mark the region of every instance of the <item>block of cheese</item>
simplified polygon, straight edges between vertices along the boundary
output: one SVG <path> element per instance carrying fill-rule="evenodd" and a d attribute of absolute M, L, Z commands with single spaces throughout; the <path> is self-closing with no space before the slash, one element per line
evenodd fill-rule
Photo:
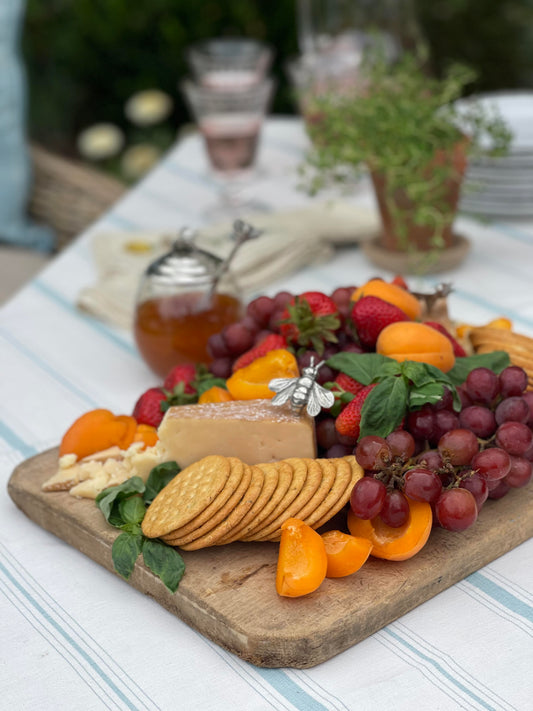
<path fill-rule="evenodd" d="M 249 465 L 254 464 L 275 461 L 290 457 L 316 457 L 316 447 L 314 421 L 305 413 L 298 415 L 292 413 L 288 407 L 273 406 L 269 399 L 258 400 L 197 404 L 171 407 L 167 410 L 158 430 L 160 444 L 164 448 L 167 460 L 175 460 L 182 468 L 206 456 L 214 454 L 237 457 Z"/>

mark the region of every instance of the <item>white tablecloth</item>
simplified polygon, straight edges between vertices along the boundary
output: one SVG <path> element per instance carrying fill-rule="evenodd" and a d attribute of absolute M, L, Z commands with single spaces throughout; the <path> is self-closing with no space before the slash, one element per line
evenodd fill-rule
<path fill-rule="evenodd" d="M 150 175 L 15 296 L 0 312 L 0 475 L 4 484 L 0 504 L 0 707 L 7 709 L 116 709 L 253 710 L 278 709 L 308 711 L 331 709 L 346 711 L 488 709 L 524 711 L 533 708 L 533 593 L 533 543 L 527 542 L 330 661 L 306 670 L 257 668 L 222 650 L 123 581 L 27 519 L 8 498 L 4 487 L 14 467 L 23 460 L 57 444 L 66 428 L 82 413 L 97 406 L 128 413 L 141 391 L 158 382 L 139 358 L 130 335 L 79 313 L 74 305 L 80 289 L 96 280 L 90 247 L 91 236 L 96 230 L 170 228 L 202 224 L 201 210 L 215 199 L 216 185 L 207 175 L 205 159 L 197 138 L 190 138 L 172 150 Z M 453 317 L 479 324 L 503 313 L 513 319 L 517 331 L 533 336 L 533 222 L 483 224 L 461 218 L 457 228 L 473 242 L 472 253 L 461 267 L 437 278 L 454 281 L 450 305 Z M 254 185 L 262 199 L 277 207 L 304 205 L 310 199 L 298 191 L 296 170 L 305 142 L 299 121 L 270 120 L 264 132 L 259 159 L 261 173 Z M 282 285 L 296 291 L 307 289 L 332 290 L 335 286 L 359 283 L 378 272 L 356 248 L 343 250 L 330 262 L 296 274 Z M 355 199 L 371 203 L 363 187 Z M 418 288 L 438 281 L 432 279 L 412 282 Z M 281 285 L 273 284 L 267 293 L 274 293 Z"/>

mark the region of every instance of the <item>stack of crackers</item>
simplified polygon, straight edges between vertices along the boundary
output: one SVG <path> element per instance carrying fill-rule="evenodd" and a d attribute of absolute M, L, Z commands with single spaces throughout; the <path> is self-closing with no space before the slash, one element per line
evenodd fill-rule
<path fill-rule="evenodd" d="M 476 353 L 485 353 L 497 350 L 506 351 L 509 355 L 512 364 L 521 367 L 526 371 L 528 378 L 528 389 L 533 389 L 533 339 L 529 337 L 515 333 L 505 329 L 489 327 L 475 327 L 469 333 L 469 338 Z"/>
<path fill-rule="evenodd" d="M 289 458 L 280 461 L 248 466 L 238 458 L 213 455 L 206 457 L 184 469 L 159 493 L 147 510 L 142 525 L 144 535 L 151 538 L 160 538 L 170 545 L 191 550 L 238 541 L 280 541 L 282 523 L 292 517 L 297 517 L 315 529 L 326 523 L 348 503 L 354 484 L 365 474 L 353 456 L 331 459 Z"/>

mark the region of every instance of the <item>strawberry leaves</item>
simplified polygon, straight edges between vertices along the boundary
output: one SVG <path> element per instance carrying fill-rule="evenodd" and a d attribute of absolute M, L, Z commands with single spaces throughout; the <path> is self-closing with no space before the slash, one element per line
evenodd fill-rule
<path fill-rule="evenodd" d="M 345 374 L 364 385 L 377 384 L 367 397 L 361 410 L 360 437 L 371 434 L 384 437 L 397 428 L 409 411 L 418 409 L 425 404 L 435 404 L 442 398 L 445 387 L 451 391 L 455 410 L 460 411 L 461 405 L 456 386 L 464 381 L 471 370 L 482 365 L 498 373 L 510 363 L 507 353 L 497 351 L 492 353 L 458 358 L 454 367 L 448 374 L 429 364 L 412 361 L 400 362 L 376 353 L 359 354 L 346 352 L 339 352 L 326 361 L 328 366 Z"/>

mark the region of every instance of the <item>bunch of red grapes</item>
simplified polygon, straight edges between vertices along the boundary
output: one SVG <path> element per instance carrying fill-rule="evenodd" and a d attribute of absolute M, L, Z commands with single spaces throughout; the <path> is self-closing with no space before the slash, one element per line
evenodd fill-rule
<path fill-rule="evenodd" d="M 459 413 L 453 412 L 453 397 L 447 389 L 438 404 L 424 406 L 408 415 L 403 428 L 392 432 L 385 438 L 371 435 L 362 438 L 355 447 L 354 454 L 366 475 L 356 484 L 352 493 L 350 504 L 356 516 L 367 519 L 379 516 L 388 526 L 399 527 L 406 523 L 409 516 L 409 506 L 406 497 L 431 504 L 438 524 L 451 531 L 462 531 L 473 524 L 487 498 L 500 499 L 511 489 L 524 486 L 531 480 L 533 456 L 533 391 L 526 392 L 527 376 L 524 370 L 510 365 L 498 375 L 487 368 L 477 368 L 471 371 L 463 385 L 457 388 L 463 405 Z"/>
<path fill-rule="evenodd" d="M 247 306 L 245 316 L 239 321 L 226 326 L 222 331 L 210 337 L 208 344 L 208 349 L 213 359 L 208 369 L 217 377 L 226 378 L 231 375 L 233 364 L 238 357 L 262 341 L 270 334 L 280 332 L 280 324 L 287 304 L 296 296 L 288 291 L 280 291 L 273 297 L 261 296 L 251 301 Z M 350 298 L 356 287 L 350 286 L 337 288 L 330 296 L 337 306 L 341 322 L 340 327 L 336 334 L 338 340 L 337 344 L 327 344 L 325 351 L 320 358 L 315 351 L 307 351 L 301 356 L 297 356 L 300 370 L 308 365 L 313 355 L 316 362 L 330 357 L 341 350 L 359 352 L 364 351 L 355 341 L 345 320 L 351 309 Z M 319 372 L 318 382 L 322 384 L 334 379 L 336 373 L 324 365 Z"/>

